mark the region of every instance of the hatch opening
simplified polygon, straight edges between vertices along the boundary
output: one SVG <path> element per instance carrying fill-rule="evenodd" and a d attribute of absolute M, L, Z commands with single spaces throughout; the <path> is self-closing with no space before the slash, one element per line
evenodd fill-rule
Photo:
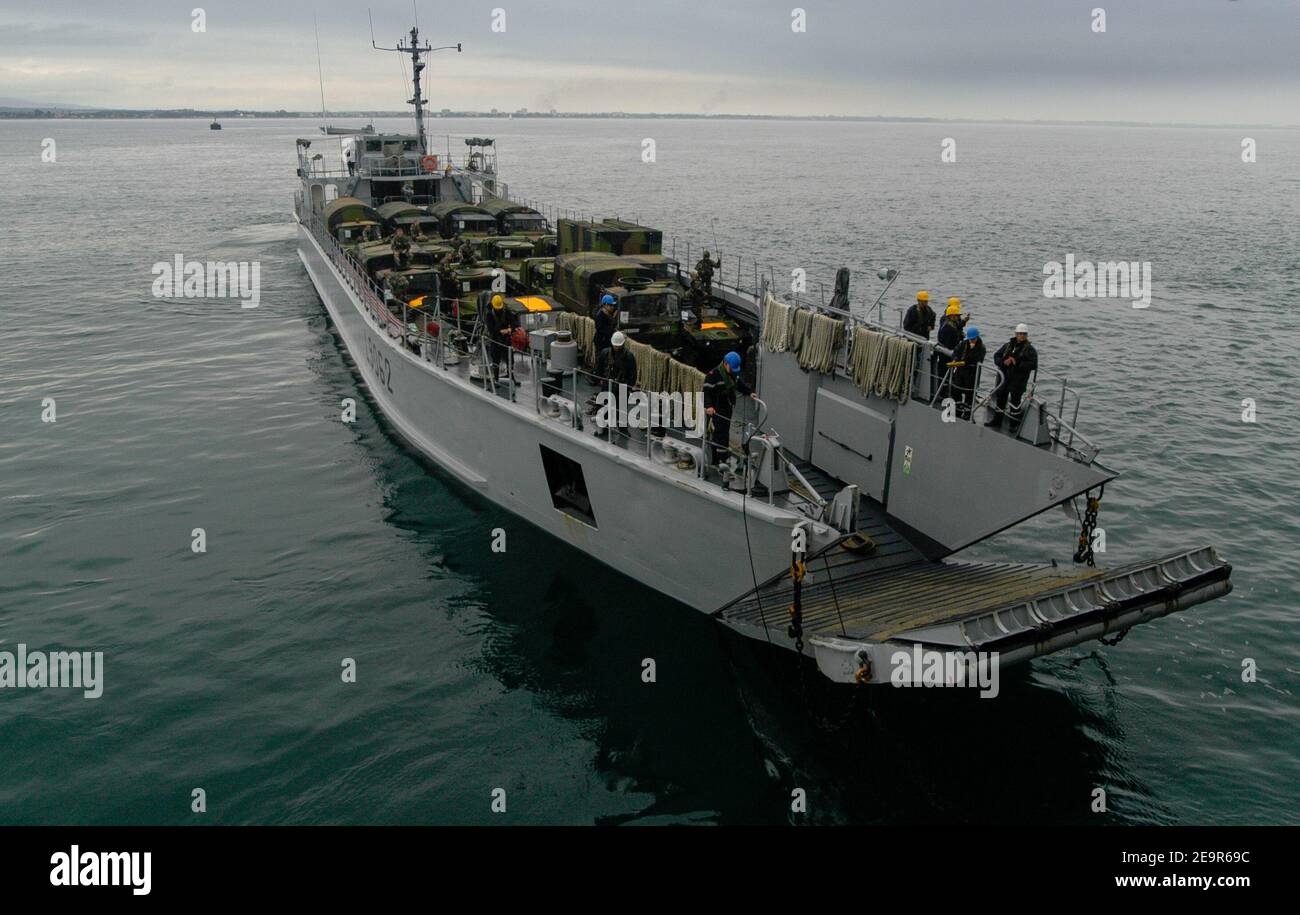
<path fill-rule="evenodd" d="M 598 527 L 592 508 L 581 464 L 543 445 L 539 445 L 548 486 L 555 509 L 595 529 Z"/>

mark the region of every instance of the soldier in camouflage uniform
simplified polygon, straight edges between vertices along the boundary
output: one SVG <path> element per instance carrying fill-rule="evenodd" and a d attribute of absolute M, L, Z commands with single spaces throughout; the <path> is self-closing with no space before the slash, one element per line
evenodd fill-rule
<path fill-rule="evenodd" d="M 459 258 L 463 266 L 471 268 L 476 266 L 477 261 L 473 244 L 467 239 L 463 239 L 460 244 L 458 251 Z"/>
<path fill-rule="evenodd" d="M 405 269 L 409 263 L 411 243 L 403 228 L 399 226 L 396 230 L 391 245 L 397 269 Z"/>
<path fill-rule="evenodd" d="M 416 242 L 420 242 L 424 240 L 423 231 L 420 223 L 418 221 L 412 224 L 412 240 Z"/>
<path fill-rule="evenodd" d="M 715 268 L 720 269 L 721 265 L 720 259 L 716 261 L 711 259 L 709 251 L 705 250 L 695 268 L 694 275 L 702 286 L 706 301 L 711 297 L 713 272 Z"/>
<path fill-rule="evenodd" d="M 439 285 L 439 291 L 441 298 L 452 299 L 456 293 L 456 283 L 453 270 L 454 263 L 452 254 L 448 253 L 443 256 L 438 265 Z"/>
<path fill-rule="evenodd" d="M 409 286 L 409 282 L 406 276 L 400 273 L 394 271 L 389 273 L 387 280 L 389 288 L 394 298 L 402 302 L 406 302 L 406 296 Z"/>

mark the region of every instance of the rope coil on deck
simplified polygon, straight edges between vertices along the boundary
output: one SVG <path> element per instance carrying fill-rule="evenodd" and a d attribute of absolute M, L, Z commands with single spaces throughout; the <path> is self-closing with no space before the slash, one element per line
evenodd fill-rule
<path fill-rule="evenodd" d="M 790 344 L 790 337 L 792 326 L 792 307 L 778 302 L 769 291 L 765 294 L 763 308 L 765 317 L 760 341 L 767 351 L 775 353 L 788 351 Z"/>
<path fill-rule="evenodd" d="M 910 399 L 916 356 L 915 343 L 859 327 L 854 330 L 849 366 L 852 379 L 864 393 L 905 403 Z"/>
<path fill-rule="evenodd" d="M 812 309 L 784 305 L 768 295 L 764 305 L 765 317 L 760 342 L 770 352 L 790 352 L 797 356 L 800 366 L 807 370 L 828 374 L 834 371 L 838 353 L 844 342 L 846 322 L 820 314 Z"/>

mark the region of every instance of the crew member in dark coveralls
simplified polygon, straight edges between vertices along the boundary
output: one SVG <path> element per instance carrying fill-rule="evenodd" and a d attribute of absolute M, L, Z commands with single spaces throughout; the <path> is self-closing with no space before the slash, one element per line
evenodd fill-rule
<path fill-rule="evenodd" d="M 604 379 L 608 379 L 608 383 L 616 393 L 620 383 L 631 388 L 635 386 L 638 375 L 636 359 L 626 345 L 626 336 L 621 332 L 615 332 L 611 338 L 609 347 L 600 352 L 597 362 L 597 374 Z"/>
<path fill-rule="evenodd" d="M 740 376 L 741 358 L 737 352 L 728 352 L 720 364 L 707 373 L 703 385 L 703 400 L 706 414 L 712 425 L 709 464 L 716 464 L 725 459 L 729 446 L 729 431 L 738 393 L 747 395 L 754 400 L 758 397 Z"/>
<path fill-rule="evenodd" d="M 960 299 L 953 297 L 948 300 L 944 316 L 940 322 L 936 339 L 938 346 L 942 346 L 953 352 L 963 340 L 965 320 L 961 313 Z M 944 354 L 937 351 L 933 354 L 932 361 L 933 389 L 937 391 L 942 384 L 947 373 L 947 363 L 950 359 Z M 943 399 L 937 395 L 933 400 L 937 404 Z"/>
<path fill-rule="evenodd" d="M 609 347 L 601 351 L 596 361 L 596 373 L 601 379 L 602 390 L 607 391 L 616 400 L 619 396 L 620 386 L 626 386 L 629 392 L 636 386 L 638 371 L 636 360 L 626 343 L 627 339 L 623 332 L 615 332 L 611 338 Z M 626 415 L 613 411 L 616 418 L 615 422 L 621 425 L 628 421 Z M 597 437 L 606 437 L 609 431 L 606 427 L 596 431 Z"/>
<path fill-rule="evenodd" d="M 598 355 L 611 345 L 611 338 L 617 329 L 616 308 L 616 303 L 613 295 L 607 294 L 601 298 L 601 306 L 594 318 L 593 352 Z"/>
<path fill-rule="evenodd" d="M 997 411 L 984 425 L 995 428 L 1000 428 L 1009 400 L 1014 407 L 1019 407 L 1030 377 L 1037 367 L 1038 361 L 1036 350 L 1028 340 L 1028 326 L 1022 323 L 1016 327 L 1014 336 L 997 350 L 994 357 L 994 364 L 1003 372 L 1003 381 L 996 394 Z M 1022 414 L 1018 411 L 1013 414 L 1007 413 L 1011 418 L 1010 430 L 1017 431 Z"/>
<path fill-rule="evenodd" d="M 498 294 L 492 296 L 490 309 L 483 318 L 488 339 L 488 349 L 491 361 L 491 370 L 494 378 L 500 378 L 500 365 L 505 362 L 510 368 L 510 377 L 513 381 L 513 368 L 511 363 L 512 335 L 518 324 L 518 319 L 512 311 L 504 307 L 503 297 Z"/>
<path fill-rule="evenodd" d="M 985 358 L 986 350 L 977 327 L 971 326 L 966 329 L 966 338 L 957 347 L 948 365 L 952 368 L 952 374 L 949 382 L 940 393 L 942 397 L 951 396 L 956 401 L 958 417 L 964 420 L 970 418 L 979 366 Z"/>
<path fill-rule="evenodd" d="M 904 330 L 928 341 L 931 333 L 936 326 L 936 316 L 933 310 L 928 304 L 929 298 L 928 292 L 923 290 L 917 293 L 917 301 L 905 313 L 902 326 Z"/>

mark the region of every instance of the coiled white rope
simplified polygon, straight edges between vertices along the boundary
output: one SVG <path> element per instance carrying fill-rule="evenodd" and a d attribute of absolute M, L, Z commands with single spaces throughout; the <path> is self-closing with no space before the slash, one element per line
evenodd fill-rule
<path fill-rule="evenodd" d="M 760 340 L 768 352 L 786 352 L 790 345 L 791 317 L 792 307 L 776 301 L 769 290 L 764 299 L 764 308 L 765 316 L 763 329 Z"/>
<path fill-rule="evenodd" d="M 844 322 L 820 314 L 810 313 L 808 332 L 799 353 L 799 362 L 803 368 L 825 374 L 834 371 L 836 359 L 843 342 Z"/>
<path fill-rule="evenodd" d="M 915 343 L 858 327 L 854 332 L 850 365 L 851 378 L 865 393 L 906 403 L 910 399 L 915 363 Z"/>

